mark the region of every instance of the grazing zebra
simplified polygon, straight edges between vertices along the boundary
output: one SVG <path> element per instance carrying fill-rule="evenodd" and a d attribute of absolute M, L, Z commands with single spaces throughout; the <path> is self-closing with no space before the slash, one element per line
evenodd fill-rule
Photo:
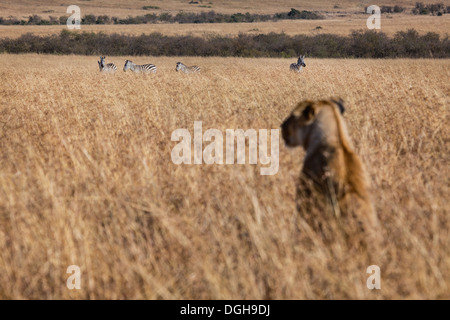
<path fill-rule="evenodd" d="M 112 73 L 116 72 L 117 68 L 115 64 L 113 63 L 109 63 L 105 65 L 105 56 L 100 56 L 100 61 L 98 61 L 100 72 Z"/>
<path fill-rule="evenodd" d="M 156 73 L 157 69 L 157 68 L 155 65 L 151 64 L 137 65 L 132 62 L 133 61 L 127 60 L 126 59 L 125 64 L 123 70 L 124 72 L 129 69 L 135 73 Z"/>
<path fill-rule="evenodd" d="M 302 67 L 306 67 L 306 63 L 305 65 L 304 60 L 305 56 L 304 55 L 299 57 L 297 63 L 292 63 L 290 66 L 290 70 L 293 71 L 300 72 L 302 71 Z"/>
<path fill-rule="evenodd" d="M 189 67 L 180 62 L 177 62 L 176 65 L 176 71 L 178 72 L 180 70 L 184 72 L 185 73 L 195 73 L 200 72 L 200 67 L 196 66 L 193 66 Z"/>

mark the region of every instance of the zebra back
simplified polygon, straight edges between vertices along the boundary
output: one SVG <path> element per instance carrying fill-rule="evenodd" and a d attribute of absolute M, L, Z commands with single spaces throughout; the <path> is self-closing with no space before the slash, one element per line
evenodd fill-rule
<path fill-rule="evenodd" d="M 151 64 L 137 65 L 132 62 L 133 61 L 127 60 L 126 61 L 123 70 L 125 71 L 129 69 L 133 72 L 136 73 L 154 73 L 157 71 L 157 67 L 155 65 Z"/>
<path fill-rule="evenodd" d="M 155 73 L 157 71 L 157 67 L 155 65 L 151 64 L 146 64 L 138 66 L 143 71 L 141 72 L 148 73 Z"/>
<path fill-rule="evenodd" d="M 305 65 L 304 60 L 305 56 L 304 55 L 299 57 L 297 63 L 292 63 L 290 66 L 290 70 L 298 72 L 301 72 L 303 67 L 306 67 L 306 63 Z"/>
<path fill-rule="evenodd" d="M 100 72 L 103 72 L 112 73 L 116 72 L 117 68 L 115 64 L 113 63 L 109 63 L 105 65 L 105 56 L 100 56 L 100 61 L 98 61 Z"/>
<path fill-rule="evenodd" d="M 183 73 L 196 73 L 200 72 L 201 68 L 197 66 L 191 66 L 189 67 L 180 62 L 177 62 L 176 67 L 176 71 L 182 70 L 181 71 L 185 72 Z"/>
<path fill-rule="evenodd" d="M 302 71 L 302 66 L 300 64 L 292 63 L 290 66 L 290 70 L 293 71 L 298 72 Z"/>
<path fill-rule="evenodd" d="M 103 68 L 102 72 L 112 72 L 112 73 L 117 71 L 117 66 L 113 63 L 109 63 Z"/>

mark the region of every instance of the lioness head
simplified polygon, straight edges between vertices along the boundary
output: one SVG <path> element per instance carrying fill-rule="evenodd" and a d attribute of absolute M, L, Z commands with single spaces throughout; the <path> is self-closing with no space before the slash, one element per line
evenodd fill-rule
<path fill-rule="evenodd" d="M 325 104 L 334 104 L 338 107 L 341 114 L 345 111 L 342 100 L 318 101 L 305 100 L 297 104 L 297 105 L 291 113 L 289 117 L 284 121 L 281 127 L 282 129 L 282 136 L 285 142 L 288 147 L 304 146 L 306 138 L 309 132 L 311 125 L 315 122 L 318 111 Z"/>
<path fill-rule="evenodd" d="M 305 135 L 308 127 L 314 120 L 314 116 L 315 112 L 314 107 L 314 102 L 308 100 L 299 103 L 294 109 L 291 114 L 283 123 L 281 127 L 282 129 L 282 136 L 287 146 L 292 147 L 298 146 L 304 144 Z"/>

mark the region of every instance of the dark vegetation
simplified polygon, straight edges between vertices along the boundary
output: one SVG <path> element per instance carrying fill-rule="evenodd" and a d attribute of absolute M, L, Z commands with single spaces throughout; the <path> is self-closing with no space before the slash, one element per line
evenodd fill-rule
<path fill-rule="evenodd" d="M 432 15 L 436 15 L 440 16 L 446 13 L 450 13 L 450 6 L 445 7 L 443 3 L 429 4 L 424 4 L 420 2 L 417 2 L 414 9 L 412 11 L 413 14 L 418 15 L 427 15 L 431 14 Z"/>
<path fill-rule="evenodd" d="M 160 7 L 156 6 L 143 6 L 142 9 L 145 10 L 150 10 L 154 9 L 155 10 L 160 9 Z"/>
<path fill-rule="evenodd" d="M 429 4 L 425 4 L 422 2 L 416 2 L 416 6 L 412 9 L 411 13 L 415 15 L 421 14 L 426 15 L 441 16 L 446 13 L 450 13 L 450 6 L 446 6 L 442 3 Z M 393 6 L 381 6 L 380 9 L 381 13 L 395 13 L 406 12 L 405 8 L 398 5 Z M 367 13 L 367 6 L 364 10 L 365 13 Z"/>
<path fill-rule="evenodd" d="M 380 9 L 381 13 L 400 13 L 405 11 L 405 8 L 397 5 L 393 6 L 381 6 Z M 368 7 L 365 8 L 365 13 L 367 13 L 367 9 Z"/>
<path fill-rule="evenodd" d="M 447 13 L 450 13 L 450 6 L 446 6 L 442 3 L 430 4 L 426 4 L 419 2 L 417 2 L 411 12 L 412 14 L 417 15 L 435 15 L 440 16 Z M 381 13 L 389 13 L 389 14 L 405 12 L 406 10 L 405 8 L 398 5 L 393 6 L 381 6 L 380 9 Z M 364 11 L 367 12 L 367 6 Z"/>
<path fill-rule="evenodd" d="M 257 14 L 243 13 L 227 14 L 217 13 L 213 11 L 197 13 L 180 12 L 175 15 L 166 12 L 158 14 L 151 13 L 141 16 L 129 17 L 121 19 L 116 17 L 110 17 L 106 15 L 97 16 L 90 14 L 84 16 L 81 20 L 81 24 L 143 24 L 166 23 L 232 23 L 245 22 L 249 23 L 254 22 L 274 21 L 286 19 L 323 19 L 324 17 L 317 13 L 309 11 L 300 11 L 292 8 L 290 12 L 272 14 Z M 29 16 L 28 20 L 19 20 L 13 16 L 6 19 L 0 16 L 0 25 L 51 25 L 66 24 L 68 16 L 54 17 L 50 16 L 48 20 L 44 19 L 37 15 Z M 151 6 L 143 7 L 149 9 Z"/>
<path fill-rule="evenodd" d="M 405 9 L 403 7 L 396 5 L 394 6 L 383 6 L 379 9 L 381 9 L 381 13 L 400 13 L 404 11 Z"/>
<path fill-rule="evenodd" d="M 402 57 L 411 58 L 450 58 L 450 41 L 448 36 L 441 38 L 439 34 L 431 33 L 420 35 L 414 30 L 396 33 L 394 37 L 389 37 L 384 33 L 371 30 L 353 32 L 348 36 L 340 36 L 331 34 L 290 36 L 276 33 L 253 35 L 241 34 L 237 37 L 215 36 L 205 38 L 190 36 L 166 36 L 159 33 L 146 34 L 135 36 L 86 32 L 81 33 L 64 30 L 59 35 L 41 36 L 26 34 L 16 39 L 0 39 L 0 53 L 35 53 L 50 54 L 115 55 L 188 56 L 208 56 L 267 57 L 295 57 L 302 53 L 310 57 L 329 58 L 398 58 Z"/>

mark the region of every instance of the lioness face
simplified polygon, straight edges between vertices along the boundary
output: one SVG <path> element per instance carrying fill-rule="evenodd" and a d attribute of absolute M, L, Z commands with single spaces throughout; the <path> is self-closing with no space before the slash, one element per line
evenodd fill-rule
<path fill-rule="evenodd" d="M 310 101 L 303 101 L 298 104 L 292 112 L 290 116 L 284 121 L 281 127 L 282 129 L 282 136 L 285 142 L 288 147 L 293 147 L 303 145 L 308 131 L 308 127 L 312 124 L 314 120 L 315 112 L 314 103 Z"/>

